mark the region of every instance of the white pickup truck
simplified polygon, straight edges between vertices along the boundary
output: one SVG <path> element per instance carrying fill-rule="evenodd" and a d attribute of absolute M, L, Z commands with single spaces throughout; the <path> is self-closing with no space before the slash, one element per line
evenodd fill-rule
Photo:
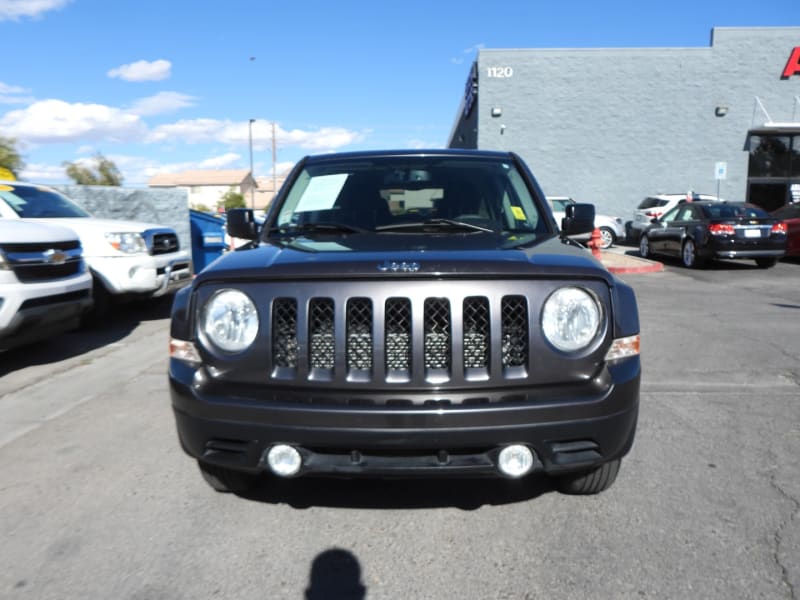
<path fill-rule="evenodd" d="M 5 350 L 67 331 L 78 326 L 81 318 L 92 306 L 92 278 L 83 260 L 81 245 L 77 235 L 69 228 L 23 220 L 0 219 L 0 350 Z"/>
<path fill-rule="evenodd" d="M 188 284 L 191 280 L 192 268 L 189 252 L 180 248 L 177 234 L 172 228 L 159 225 L 121 220 L 96 219 L 58 191 L 44 186 L 14 181 L 0 181 L 0 219 L 26 218 L 66 226 L 76 232 L 83 247 L 83 254 L 94 280 L 94 298 L 96 311 L 104 313 L 110 299 L 135 297 L 152 298 L 164 295 Z"/>

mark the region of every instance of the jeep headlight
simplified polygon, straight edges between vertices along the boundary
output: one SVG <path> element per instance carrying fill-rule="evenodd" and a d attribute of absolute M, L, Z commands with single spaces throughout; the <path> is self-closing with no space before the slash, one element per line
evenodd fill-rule
<path fill-rule="evenodd" d="M 596 339 L 602 325 L 603 313 L 600 305 L 595 296 L 582 288 L 574 287 L 564 287 L 557 290 L 550 295 L 544 304 L 541 319 L 542 329 L 547 340 L 558 350 L 571 353 L 585 349 Z"/>
<path fill-rule="evenodd" d="M 145 241 L 141 234 L 134 232 L 110 232 L 104 234 L 108 243 L 115 249 L 126 254 L 147 253 L 148 251 Z"/>
<path fill-rule="evenodd" d="M 221 350 L 229 352 L 240 352 L 248 348 L 256 338 L 259 327 L 258 314 L 254 303 L 247 295 L 240 291 L 232 289 L 225 289 L 217 292 L 207 301 L 202 311 L 199 326 L 201 331 L 210 342 Z"/>

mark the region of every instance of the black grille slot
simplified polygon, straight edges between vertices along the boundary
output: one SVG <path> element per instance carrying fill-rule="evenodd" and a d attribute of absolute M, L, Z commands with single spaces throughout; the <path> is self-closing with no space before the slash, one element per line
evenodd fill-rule
<path fill-rule="evenodd" d="M 480 297 L 467 297 L 463 303 L 463 329 L 464 333 L 463 346 L 463 360 L 465 369 L 488 368 L 489 364 L 490 325 L 490 315 L 488 299 Z"/>
<path fill-rule="evenodd" d="M 19 281 L 25 283 L 49 280 L 72 276 L 81 272 L 81 260 L 73 260 L 62 264 L 39 264 L 23 265 L 17 264 L 13 266 L 13 270 Z"/>
<path fill-rule="evenodd" d="M 3 244 L 1 249 L 8 253 L 14 253 L 45 252 L 49 250 L 60 250 L 64 251 L 77 249 L 81 247 L 79 240 L 66 240 L 68 241 L 54 242 L 16 243 Z"/>
<path fill-rule="evenodd" d="M 386 301 L 385 316 L 385 366 L 388 373 L 395 371 L 410 372 L 411 316 L 411 304 L 409 300 L 404 298 L 391 298 Z"/>
<path fill-rule="evenodd" d="M 334 365 L 335 352 L 334 329 L 334 301 L 327 298 L 316 298 L 311 301 L 309 309 L 309 338 L 310 342 L 309 353 L 309 364 L 312 369 L 333 369 Z"/>
<path fill-rule="evenodd" d="M 371 371 L 373 363 L 372 355 L 373 351 L 372 332 L 373 311 L 371 301 L 367 298 L 353 298 L 348 301 L 347 308 L 347 342 L 346 359 L 348 371 Z"/>
<path fill-rule="evenodd" d="M 276 298 L 273 304 L 272 326 L 273 336 L 273 366 L 296 369 L 298 360 L 297 317 L 297 302 L 290 298 Z"/>
<path fill-rule="evenodd" d="M 528 336 L 528 317 L 527 304 L 525 298 L 521 296 L 509 296 L 502 299 L 502 367 L 523 367 L 527 364 L 529 347 Z"/>
<path fill-rule="evenodd" d="M 430 298 L 425 300 L 424 311 L 424 361 L 425 369 L 449 370 L 451 362 L 451 329 L 450 324 L 451 318 L 449 301 L 444 298 Z"/>
<path fill-rule="evenodd" d="M 66 293 L 52 296 L 48 296 L 26 300 L 20 305 L 20 310 L 36 307 L 52 305 L 58 304 L 64 302 L 73 302 L 77 300 L 82 300 L 90 297 L 90 290 L 79 291 Z"/>
<path fill-rule="evenodd" d="M 153 235 L 152 242 L 152 254 L 155 255 L 171 253 L 177 251 L 179 248 L 179 244 L 177 236 L 175 233 L 159 233 Z"/>

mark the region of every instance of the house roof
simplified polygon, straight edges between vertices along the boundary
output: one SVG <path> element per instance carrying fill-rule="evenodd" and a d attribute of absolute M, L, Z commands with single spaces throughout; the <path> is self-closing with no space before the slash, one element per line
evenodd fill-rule
<path fill-rule="evenodd" d="M 192 170 L 174 173 L 163 173 L 157 174 L 149 180 L 148 185 L 152 187 L 163 186 L 167 187 L 172 186 L 198 186 L 207 185 L 211 186 L 232 185 L 240 185 L 250 177 L 250 171 L 246 169 L 232 169 L 230 170 Z"/>

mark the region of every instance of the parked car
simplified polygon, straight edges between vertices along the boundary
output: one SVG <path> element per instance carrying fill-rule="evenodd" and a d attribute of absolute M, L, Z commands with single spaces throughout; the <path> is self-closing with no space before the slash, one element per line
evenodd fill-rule
<path fill-rule="evenodd" d="M 7 350 L 74 329 L 80 324 L 80 319 L 92 305 L 92 280 L 83 260 L 81 245 L 75 233 L 68 228 L 18 219 L 0 219 L 0 350 Z"/>
<path fill-rule="evenodd" d="M 14 181 L 1 181 L 0 186 L 0 218 L 13 219 L 25 218 L 68 227 L 77 233 L 83 248 L 83 255 L 94 280 L 93 288 L 95 308 L 102 313 L 111 299 L 130 298 L 151 298 L 160 296 L 184 286 L 190 281 L 192 272 L 190 254 L 179 247 L 178 237 L 174 229 L 159 225 L 127 221 L 95 218 L 58 191 L 44 186 Z"/>
<path fill-rule="evenodd" d="M 670 255 L 680 257 L 685 267 L 700 267 L 706 260 L 721 259 L 753 259 L 760 268 L 770 268 L 785 254 L 787 241 L 786 224 L 780 219 L 770 215 L 760 207 L 740 202 L 699 201 L 682 203 L 670 210 L 659 219 L 654 219 L 640 237 L 640 255 L 645 258 L 658 254 Z"/>
<path fill-rule="evenodd" d="M 332 154 L 304 158 L 296 166 L 269 209 L 265 226 L 258 226 L 251 208 L 228 211 L 229 234 L 252 241 L 249 247 L 220 256 L 175 296 L 171 318 L 169 386 L 181 448 L 196 461 L 205 480 L 217 491 L 243 491 L 275 477 L 324 476 L 524 477 L 536 473 L 550 475 L 566 493 L 591 494 L 609 488 L 633 443 L 637 419 L 640 377 L 638 312 L 634 292 L 589 253 L 566 238 L 593 230 L 594 207 L 570 203 L 560 233 L 544 196 L 524 162 L 512 152 L 431 150 Z"/>
<path fill-rule="evenodd" d="M 606 249 L 626 239 L 626 232 L 622 218 L 605 215 L 595 214 L 594 226 L 599 229 L 601 238 L 600 245 L 600 249 Z M 565 214 L 566 206 L 575 203 L 574 199 L 564 196 L 553 196 L 547 198 L 551 206 L 554 216 L 559 227 Z M 581 241 L 587 241 L 591 238 L 591 233 L 573 237 Z"/>
<path fill-rule="evenodd" d="M 633 220 L 625 224 L 628 242 L 637 243 L 641 235 L 649 226 L 654 218 L 658 219 L 679 204 L 688 201 L 709 201 L 718 200 L 717 196 L 691 192 L 674 194 L 659 194 L 645 197 L 633 212 Z"/>
<path fill-rule="evenodd" d="M 784 221 L 787 228 L 787 241 L 786 256 L 791 256 L 793 257 L 800 256 L 800 203 L 795 203 L 786 205 L 771 214 L 775 217 Z"/>

